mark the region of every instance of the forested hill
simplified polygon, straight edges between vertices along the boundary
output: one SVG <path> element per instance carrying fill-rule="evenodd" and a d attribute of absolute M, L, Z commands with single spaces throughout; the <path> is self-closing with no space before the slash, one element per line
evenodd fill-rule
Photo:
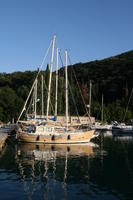
<path fill-rule="evenodd" d="M 75 103 L 79 109 L 79 114 L 84 114 L 84 108 L 82 100 L 77 83 L 76 79 L 74 77 L 74 73 L 75 73 L 83 95 L 86 103 L 87 105 L 89 101 L 89 83 L 92 79 L 92 103 L 91 114 L 100 120 L 101 99 L 102 93 L 104 96 L 104 120 L 109 122 L 115 120 L 122 121 L 124 116 L 126 107 L 128 102 L 133 85 L 133 50 L 119 55 L 102 60 L 85 63 L 79 63 L 68 67 L 68 75 L 72 93 L 75 98 Z M 1 73 L 0 76 L 0 121 L 8 122 L 13 118 L 16 120 L 21 110 L 37 72 L 35 71 L 33 72 L 27 71 L 25 72 L 16 72 L 11 74 Z M 58 113 L 63 114 L 65 109 L 64 108 L 65 97 L 64 88 L 65 90 L 64 81 L 64 68 L 60 68 L 59 73 Z M 48 80 L 49 70 L 47 66 L 47 70 L 43 72 L 45 80 L 44 86 L 45 86 L 44 94 L 45 98 L 44 106 L 46 109 L 46 104 L 47 94 L 46 87 L 48 84 Z M 126 120 L 133 118 L 133 96 L 129 103 L 129 108 L 126 116 Z M 55 73 L 53 73 L 51 99 L 54 108 L 54 102 L 55 97 L 54 93 L 55 89 Z M 73 104 L 72 97 L 69 91 L 69 110 L 70 114 L 75 115 L 75 110 Z M 38 98 L 40 98 L 40 102 L 38 102 L 38 113 L 40 113 L 41 101 L 40 93 L 41 87 L 41 83 L 39 80 L 38 85 L 38 92 L 39 90 Z M 51 115 L 53 110 L 51 106 Z"/>
<path fill-rule="evenodd" d="M 111 103 L 119 99 L 121 100 L 130 93 L 133 86 L 133 51 L 129 51 L 129 52 L 124 53 L 117 56 L 111 57 L 100 61 L 96 61 L 98 60 L 92 62 L 84 63 L 77 64 L 73 66 L 80 81 L 82 83 L 86 83 L 90 80 L 93 80 L 93 92 L 96 93 L 99 98 L 103 92 L 105 99 L 105 103 Z"/>

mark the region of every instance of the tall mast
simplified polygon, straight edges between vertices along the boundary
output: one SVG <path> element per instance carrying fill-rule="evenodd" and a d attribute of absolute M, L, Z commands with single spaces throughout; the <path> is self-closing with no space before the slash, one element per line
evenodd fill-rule
<path fill-rule="evenodd" d="M 33 106 L 33 114 L 35 114 L 35 87 L 34 85 L 33 96 L 33 100 L 32 98 Z"/>
<path fill-rule="evenodd" d="M 55 35 L 53 36 L 52 49 L 51 59 L 50 68 L 50 75 L 49 80 L 48 93 L 47 106 L 46 119 L 47 121 L 48 119 L 49 110 L 50 96 L 51 86 L 52 72 L 53 59 L 54 53 L 55 39 L 56 36 Z"/>
<path fill-rule="evenodd" d="M 102 102 L 101 115 L 101 120 L 103 123 L 103 99 L 104 97 L 102 93 Z"/>
<path fill-rule="evenodd" d="M 90 83 L 89 96 L 89 115 L 91 115 L 91 102 L 92 90 L 92 83 L 90 79 Z"/>
<path fill-rule="evenodd" d="M 66 86 L 66 130 L 68 130 L 68 81 L 67 68 L 67 50 L 65 50 L 65 72 Z"/>
<path fill-rule="evenodd" d="M 44 102 L 43 89 L 43 75 L 41 76 L 42 78 L 42 118 L 44 115 Z"/>
<path fill-rule="evenodd" d="M 35 106 L 34 104 L 35 108 L 35 118 L 36 120 L 37 107 L 37 80 L 36 78 L 35 89 Z"/>
<path fill-rule="evenodd" d="M 58 88 L 58 47 L 56 50 L 56 90 L 55 103 L 55 116 L 57 116 L 57 102 Z"/>

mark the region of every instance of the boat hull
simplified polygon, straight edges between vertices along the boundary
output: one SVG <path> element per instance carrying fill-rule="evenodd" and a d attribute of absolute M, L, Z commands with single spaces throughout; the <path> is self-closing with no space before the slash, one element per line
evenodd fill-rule
<path fill-rule="evenodd" d="M 53 133 L 49 134 L 44 134 L 40 135 L 23 132 L 18 133 L 17 138 L 18 141 L 21 142 L 35 143 L 52 144 L 70 144 L 81 143 L 85 143 L 90 142 L 91 139 L 95 136 L 94 134 L 95 130 L 88 130 L 88 131 L 73 133 L 54 134 Z"/>
<path fill-rule="evenodd" d="M 127 134 L 133 134 L 133 126 L 115 126 L 113 127 L 112 128 L 112 133 L 116 133 Z"/>

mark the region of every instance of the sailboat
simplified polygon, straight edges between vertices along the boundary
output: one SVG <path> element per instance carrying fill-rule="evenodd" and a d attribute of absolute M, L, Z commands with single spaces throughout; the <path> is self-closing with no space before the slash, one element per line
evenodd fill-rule
<path fill-rule="evenodd" d="M 127 123 L 119 123 L 116 121 L 114 121 L 112 128 L 112 133 L 115 135 L 126 135 L 130 134 L 128 135 L 133 135 L 133 120 L 131 119 L 129 123 L 125 124 Z M 130 103 L 133 92 L 133 88 L 132 88 L 130 96 L 128 102 L 124 116 L 123 121 L 125 121 L 127 112 L 128 111 L 129 103 Z"/>
<path fill-rule="evenodd" d="M 57 50 L 56 71 L 56 86 L 55 107 L 55 114 L 54 118 L 49 117 L 50 97 L 51 88 L 52 70 L 53 59 L 55 42 L 55 37 L 54 35 L 52 42 L 52 50 L 50 66 L 49 83 L 48 87 L 47 108 L 46 113 L 46 117 L 42 118 L 41 121 L 37 120 L 36 113 L 37 91 L 37 80 L 39 72 L 38 71 L 37 77 L 35 80 L 31 89 L 35 88 L 34 97 L 35 95 L 35 116 L 34 120 L 29 120 L 24 122 L 20 121 L 20 117 L 21 117 L 24 110 L 25 110 L 26 104 L 28 101 L 27 99 L 26 102 L 22 111 L 18 119 L 18 123 L 21 122 L 21 124 L 18 129 L 17 137 L 18 141 L 25 142 L 35 143 L 54 144 L 65 144 L 84 143 L 88 142 L 95 136 L 94 134 L 95 130 L 92 124 L 90 116 L 87 119 L 89 118 L 89 122 L 88 124 L 84 123 L 85 124 L 81 123 L 82 119 L 82 117 L 74 118 L 72 121 L 68 115 L 68 83 L 67 62 L 67 50 L 65 50 L 65 95 L 66 99 L 65 104 L 65 113 L 66 113 L 65 117 L 59 117 L 58 119 L 57 112 L 57 102 L 58 80 L 58 47 Z M 31 94 L 31 90 L 30 92 L 28 98 Z M 44 114 L 42 110 L 42 115 Z M 23 124 L 26 126 L 21 125 Z"/>
<path fill-rule="evenodd" d="M 104 104 L 103 103 L 104 99 L 104 95 L 102 94 L 101 109 L 101 122 L 96 122 L 95 126 L 96 124 L 96 130 L 99 131 L 112 131 L 112 124 L 108 124 L 107 122 L 104 122 Z"/>

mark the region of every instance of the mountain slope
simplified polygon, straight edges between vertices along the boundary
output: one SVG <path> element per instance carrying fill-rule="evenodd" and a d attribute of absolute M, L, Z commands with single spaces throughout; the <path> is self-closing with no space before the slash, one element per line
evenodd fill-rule
<path fill-rule="evenodd" d="M 92 99 L 92 113 L 96 118 L 100 119 L 100 105 L 102 93 L 104 96 L 104 119 L 108 121 L 114 120 L 118 120 L 122 121 L 127 103 L 133 86 L 133 51 L 129 51 L 119 55 L 102 60 L 85 63 L 79 63 L 68 67 L 68 72 L 69 80 L 71 87 L 73 93 L 76 98 L 75 99 L 76 105 L 80 108 L 79 111 L 80 115 L 84 113 L 83 105 L 76 82 L 73 75 L 73 68 L 75 72 L 86 103 L 88 105 L 89 97 L 89 82 L 91 79 L 93 84 Z M 16 119 L 22 107 L 36 74 L 37 73 L 28 71 L 26 72 L 17 72 L 10 74 L 0 73 L 0 119 L 2 121 L 8 121 L 12 118 Z M 58 113 L 62 113 L 65 111 L 63 102 L 65 101 L 64 87 L 64 67 L 59 70 L 59 84 L 58 107 Z M 133 99 L 132 97 L 129 105 L 129 109 L 126 119 L 133 118 L 133 113 L 132 115 L 133 107 Z M 54 106 L 54 100 L 55 98 L 53 94 L 55 89 L 55 73 L 53 73 L 52 96 L 52 103 Z M 72 99 L 70 96 L 70 113 L 75 115 L 75 111 L 72 103 Z M 48 67 L 44 74 L 47 85 L 48 82 L 48 76 L 49 72 Z M 41 103 L 39 105 L 41 108 Z M 47 98 L 47 95 L 44 96 Z M 39 81 L 39 85 L 41 84 Z M 45 94 L 46 92 L 45 88 Z"/>

